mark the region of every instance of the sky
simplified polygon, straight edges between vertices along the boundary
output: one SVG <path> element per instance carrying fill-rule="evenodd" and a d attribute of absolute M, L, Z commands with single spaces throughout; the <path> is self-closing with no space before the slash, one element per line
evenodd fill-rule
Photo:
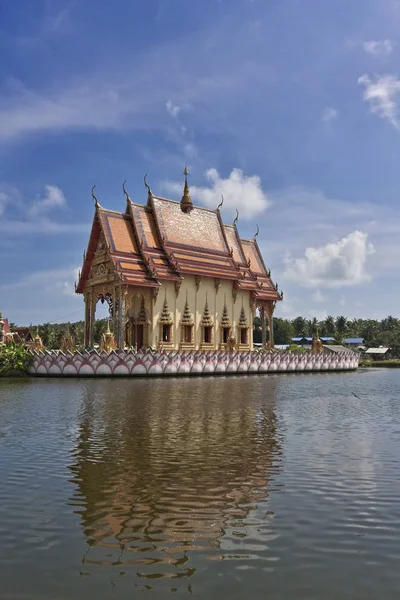
<path fill-rule="evenodd" d="M 400 1 L 396 0 L 200 0 L 149 0 L 140 3 L 129 0 L 0 0 L 0 309 L 9 320 L 20 324 L 73 321 L 83 318 L 83 299 L 74 293 L 74 284 L 88 240 L 94 209 L 90 191 L 94 183 L 100 204 L 106 208 L 124 211 L 123 180 L 133 201 L 146 203 L 143 177 L 146 172 L 153 193 L 179 200 L 182 194 L 184 165 L 188 165 L 192 199 L 201 206 L 216 207 L 224 194 L 223 219 L 230 224 L 239 210 L 238 226 L 242 237 L 252 237 L 259 225 L 259 242 L 268 268 L 284 293 L 284 301 L 277 306 L 276 316 L 291 318 L 300 315 L 322 319 L 329 314 L 368 318 L 399 316 L 400 276 L 400 167 Z"/>

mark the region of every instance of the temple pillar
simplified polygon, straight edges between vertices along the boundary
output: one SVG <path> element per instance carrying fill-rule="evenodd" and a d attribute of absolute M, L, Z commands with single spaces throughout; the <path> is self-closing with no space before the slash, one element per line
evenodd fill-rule
<path fill-rule="evenodd" d="M 114 284 L 112 291 L 113 312 L 112 315 L 112 329 L 114 336 L 116 336 L 117 324 L 117 303 L 116 288 Z"/>
<path fill-rule="evenodd" d="M 96 309 L 97 299 L 96 295 L 94 295 L 92 290 L 91 295 L 90 308 L 89 329 L 89 346 L 92 347 L 94 346 L 94 337 L 95 319 Z"/>
<path fill-rule="evenodd" d="M 117 345 L 119 349 L 124 349 L 125 343 L 125 292 L 121 285 L 120 289 L 119 298 L 118 324 L 118 332 Z"/>
<path fill-rule="evenodd" d="M 88 344 L 89 335 L 88 334 L 89 311 L 89 309 L 88 294 L 86 292 L 84 295 L 84 303 L 85 307 L 84 312 L 84 348 L 87 348 Z"/>
<path fill-rule="evenodd" d="M 260 309 L 261 326 L 262 332 L 262 348 L 265 349 L 267 344 L 266 327 L 266 310 L 264 304 L 263 304 Z"/>
<path fill-rule="evenodd" d="M 87 291 L 84 296 L 85 309 L 84 330 L 84 346 L 85 348 L 89 347 L 90 343 L 90 339 L 92 312 L 92 291 Z"/>
<path fill-rule="evenodd" d="M 269 340 L 268 344 L 269 348 L 273 349 L 274 347 L 274 331 L 273 314 L 275 306 L 274 302 L 270 301 L 267 305 L 267 310 L 269 326 Z"/>

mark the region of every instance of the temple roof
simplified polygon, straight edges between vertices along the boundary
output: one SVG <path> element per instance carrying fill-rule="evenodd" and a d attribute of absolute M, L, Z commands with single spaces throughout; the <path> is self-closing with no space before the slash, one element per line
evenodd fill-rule
<path fill-rule="evenodd" d="M 185 213 L 180 203 L 150 194 L 147 205 L 135 204 L 128 199 L 126 213 L 121 213 L 104 209 L 97 204 L 88 247 L 76 292 L 82 293 L 90 276 L 92 263 L 101 238 L 105 243 L 115 272 L 123 283 L 139 286 L 158 287 L 163 280 L 179 281 L 186 275 L 196 275 L 231 280 L 235 288 L 251 291 L 256 300 L 280 300 L 281 296 L 272 282 L 265 266 L 256 240 L 244 240 L 240 238 L 236 225 L 223 225 L 219 211 L 193 206 Z"/>

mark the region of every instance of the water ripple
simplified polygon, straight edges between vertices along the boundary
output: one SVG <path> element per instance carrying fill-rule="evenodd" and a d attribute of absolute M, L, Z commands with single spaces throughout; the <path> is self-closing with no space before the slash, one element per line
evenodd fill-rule
<path fill-rule="evenodd" d="M 200 597 L 264 598 L 267 590 L 272 598 L 337 599 L 398 598 L 397 562 L 400 556 L 400 511 L 398 500 L 400 489 L 400 411 L 399 407 L 400 373 L 379 370 L 354 374 L 279 376 L 120 381 L 70 381 L 36 380 L 0 382 L 0 570 L 2 585 L 0 598 L 107 598 L 114 588 L 121 598 L 130 596 L 133 591 L 194 594 Z"/>

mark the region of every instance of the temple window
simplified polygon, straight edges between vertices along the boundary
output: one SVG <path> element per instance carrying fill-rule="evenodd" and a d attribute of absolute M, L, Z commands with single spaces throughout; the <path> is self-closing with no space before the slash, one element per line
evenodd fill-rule
<path fill-rule="evenodd" d="M 204 343 L 212 343 L 212 327 L 210 326 L 205 326 L 203 329 L 203 339 Z"/>
<path fill-rule="evenodd" d="M 222 329 L 223 335 L 223 343 L 228 343 L 229 337 L 229 328 L 225 327 Z"/>
<path fill-rule="evenodd" d="M 192 334 L 193 326 L 189 325 L 185 325 L 183 331 L 183 341 L 186 343 L 191 343 L 192 341 Z"/>
<path fill-rule="evenodd" d="M 171 349 L 172 345 L 172 333 L 173 319 L 168 307 L 167 298 L 165 298 L 163 308 L 160 317 L 159 321 L 160 327 L 160 342 L 163 346 L 161 347 L 165 348 L 167 347 Z M 167 344 L 167 346 L 164 345 Z"/>
<path fill-rule="evenodd" d="M 238 341 L 240 346 L 248 346 L 248 324 L 246 315 L 243 305 L 240 313 L 240 317 L 238 325 Z"/>
<path fill-rule="evenodd" d="M 188 299 L 188 292 L 186 292 L 186 300 L 184 310 L 182 315 L 181 324 L 181 347 L 187 349 L 193 345 L 193 339 L 194 321 L 193 316 L 190 310 Z"/>
<path fill-rule="evenodd" d="M 206 302 L 204 311 L 201 323 L 202 329 L 202 343 L 208 346 L 213 343 L 213 330 L 214 322 L 210 312 L 207 298 L 206 294 Z"/>
<path fill-rule="evenodd" d="M 171 325 L 167 324 L 163 324 L 165 325 L 162 325 L 162 341 L 165 342 L 170 342 L 171 340 Z"/>

